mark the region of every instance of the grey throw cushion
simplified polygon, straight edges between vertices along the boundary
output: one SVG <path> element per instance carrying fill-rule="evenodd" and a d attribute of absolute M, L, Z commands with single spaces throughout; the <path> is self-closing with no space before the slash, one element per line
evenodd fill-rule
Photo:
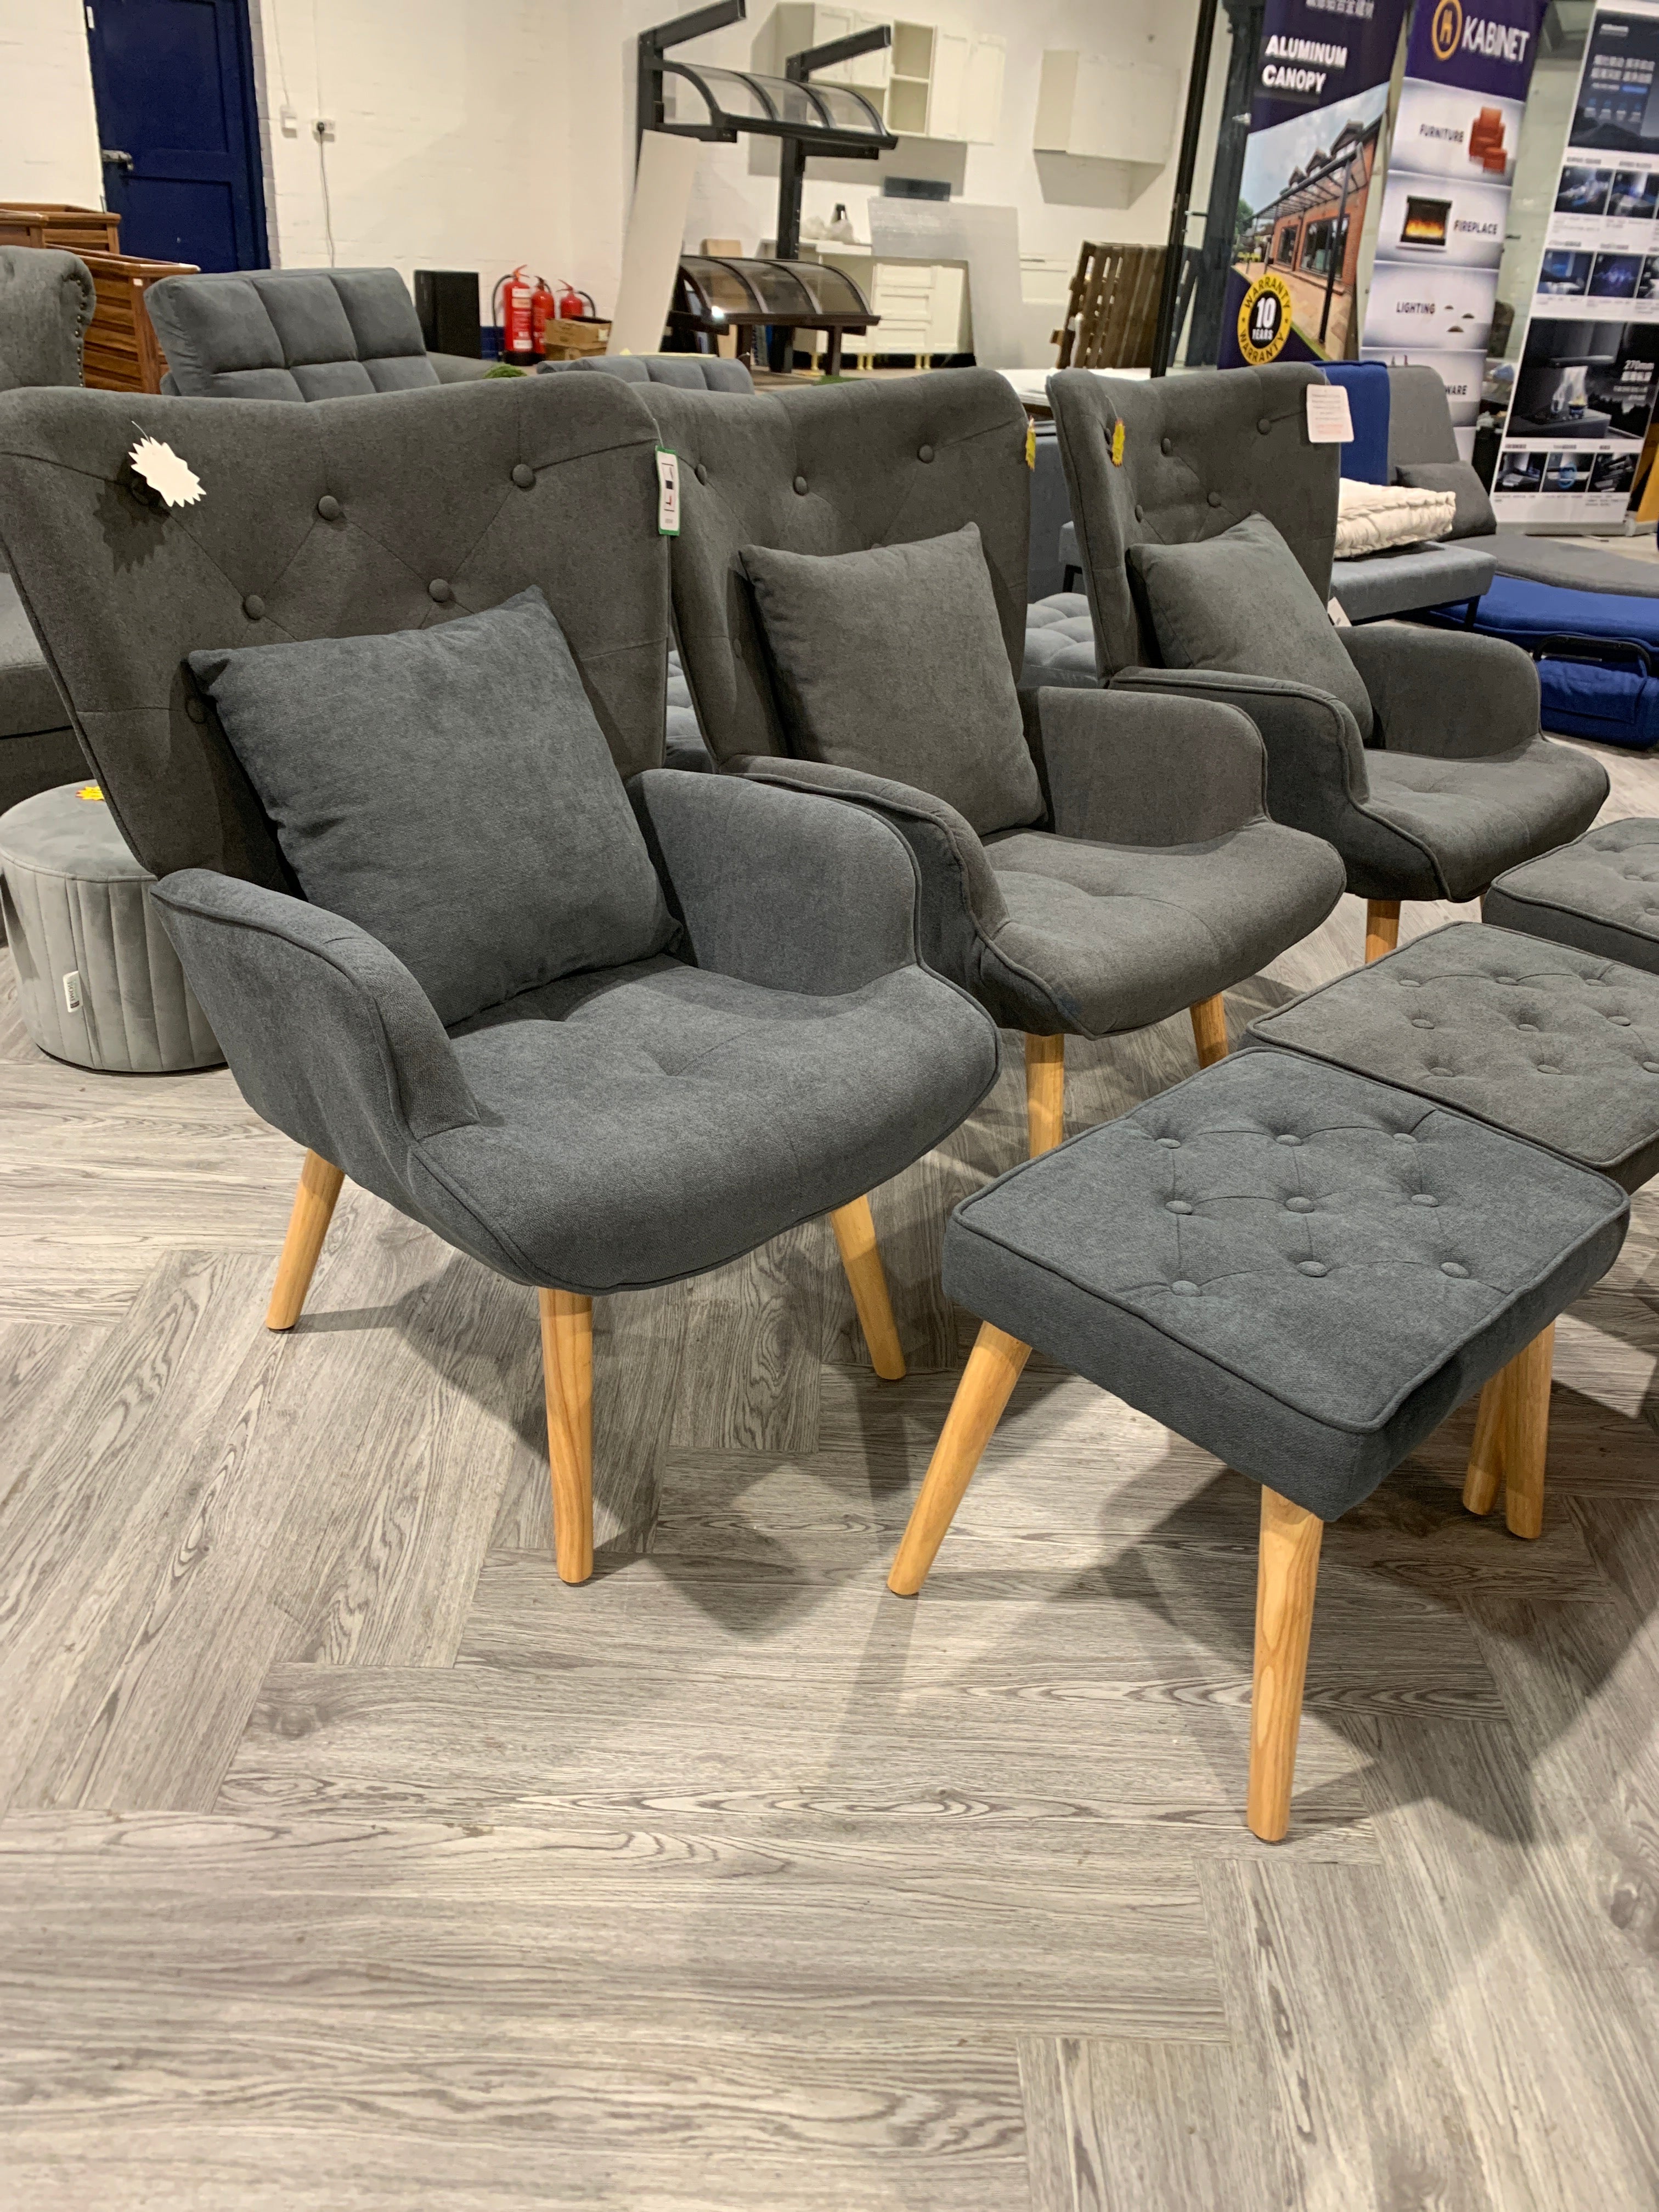
<path fill-rule="evenodd" d="M 1318 594 L 1279 532 L 1264 515 L 1254 514 L 1213 538 L 1194 544 L 1131 545 L 1127 557 L 1165 665 L 1289 678 L 1334 695 L 1351 709 L 1363 737 L 1371 733 L 1371 707 L 1363 681 L 1343 647 Z"/>
<path fill-rule="evenodd" d="M 538 587 L 532 587 L 491 610 L 425 629 L 191 653 L 190 665 L 274 823 L 284 854 L 308 900 L 365 928 L 411 970 L 447 1026 L 571 972 L 621 964 L 659 951 L 673 931 L 659 882 L 564 636 Z"/>
<path fill-rule="evenodd" d="M 1461 460 L 1401 464 L 1395 472 L 1399 484 L 1412 489 L 1454 492 L 1457 502 L 1449 538 L 1453 539 L 1493 534 L 1497 530 L 1496 518 L 1486 491 L 1472 466 Z"/>
<path fill-rule="evenodd" d="M 1044 811 L 1040 784 L 1024 736 L 1022 715 L 977 524 L 971 522 L 943 537 L 822 557 L 745 545 L 739 555 L 752 585 L 777 678 L 781 710 L 793 751 L 800 757 L 874 775 L 925 791 L 950 803 L 981 834 L 1034 822 Z"/>

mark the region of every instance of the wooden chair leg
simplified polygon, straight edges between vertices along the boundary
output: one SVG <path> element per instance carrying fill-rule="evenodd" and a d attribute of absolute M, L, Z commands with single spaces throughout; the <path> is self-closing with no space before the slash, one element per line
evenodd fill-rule
<path fill-rule="evenodd" d="M 1504 1496 L 1505 1518 L 1510 1533 L 1532 1540 L 1541 1534 L 1554 1328 L 1553 1322 L 1521 1352 L 1505 1371 Z"/>
<path fill-rule="evenodd" d="M 267 1329 L 281 1332 L 293 1328 L 299 1318 L 344 1178 L 343 1172 L 313 1151 L 307 1151 L 301 1170 L 265 1321 Z"/>
<path fill-rule="evenodd" d="M 1264 1486 L 1262 1490 L 1247 1820 L 1250 1830 L 1263 1841 L 1278 1842 L 1288 1830 L 1297 1740 L 1323 1524 L 1318 1516 Z"/>
<path fill-rule="evenodd" d="M 1479 1403 L 1474 1441 L 1467 1468 L 1462 1496 L 1463 1505 L 1473 1514 L 1483 1516 L 1492 1510 L 1504 1480 L 1504 1455 L 1508 1366 L 1489 1378 L 1483 1389 Z"/>
<path fill-rule="evenodd" d="M 908 1597 L 918 1593 L 1028 1357 L 1031 1347 L 988 1323 L 982 1324 L 914 1507 L 888 1578 L 890 1590 Z"/>
<path fill-rule="evenodd" d="M 538 1291 L 544 1359 L 544 1373 L 556 1568 L 562 1580 L 570 1584 L 586 1581 L 592 1571 L 592 1300 L 586 1296 L 544 1287 Z"/>
<path fill-rule="evenodd" d="M 1207 1067 L 1228 1054 L 1228 1041 L 1224 994 L 1218 993 L 1207 999 L 1194 1003 L 1189 1011 L 1200 1068 Z"/>
<path fill-rule="evenodd" d="M 1029 1152 L 1033 1158 L 1059 1145 L 1064 1139 L 1065 1036 L 1039 1036 L 1029 1033 L 1024 1037 L 1028 1113 Z"/>
<path fill-rule="evenodd" d="M 831 1212 L 830 1217 L 854 1305 L 877 1376 L 892 1382 L 904 1378 L 907 1369 L 897 1334 L 868 1197 L 861 1197 Z"/>
<path fill-rule="evenodd" d="M 1395 950 L 1398 943 L 1401 908 L 1400 900 L 1373 900 L 1368 901 L 1364 957 L 1367 965 Z"/>

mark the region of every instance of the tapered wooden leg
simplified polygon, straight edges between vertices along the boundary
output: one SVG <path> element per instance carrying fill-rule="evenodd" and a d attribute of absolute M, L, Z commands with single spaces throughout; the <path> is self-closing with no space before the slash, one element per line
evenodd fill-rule
<path fill-rule="evenodd" d="M 284 1331 L 293 1328 L 300 1316 L 343 1181 L 343 1171 L 309 1150 L 302 1166 L 265 1321 L 268 1330 Z"/>
<path fill-rule="evenodd" d="M 1189 1009 L 1199 1066 L 1205 1068 L 1228 1054 L 1228 1041 L 1224 994 L 1218 993 L 1207 999 L 1194 1003 Z"/>
<path fill-rule="evenodd" d="M 1265 1486 L 1262 1490 L 1247 1820 L 1250 1830 L 1264 1841 L 1277 1842 L 1288 1830 L 1297 1740 L 1323 1524 L 1320 1518 Z"/>
<path fill-rule="evenodd" d="M 1397 900 L 1372 900 L 1368 902 L 1364 957 L 1367 965 L 1393 951 L 1397 947 L 1400 922 L 1401 902 Z"/>
<path fill-rule="evenodd" d="M 1027 1033 L 1024 1039 L 1028 1110 L 1029 1151 L 1033 1158 L 1059 1145 L 1064 1139 L 1065 1037 L 1061 1036 L 1041 1036 Z"/>
<path fill-rule="evenodd" d="M 1462 1502 L 1470 1512 L 1482 1516 L 1491 1512 L 1503 1483 L 1507 1367 L 1491 1376 L 1484 1387 L 1479 1403 L 1474 1442 L 1466 1473 Z"/>
<path fill-rule="evenodd" d="M 1030 1346 L 988 1323 L 983 1323 L 933 1454 L 888 1578 L 889 1589 L 906 1597 L 919 1592 L 985 1448 L 1030 1354 Z"/>
<path fill-rule="evenodd" d="M 830 1218 L 854 1305 L 877 1376 L 893 1382 L 905 1377 L 906 1369 L 891 1307 L 868 1197 L 861 1197 L 830 1212 Z"/>
<path fill-rule="evenodd" d="M 1532 1540 L 1541 1534 L 1554 1328 L 1553 1322 L 1527 1346 L 1505 1370 L 1504 1504 L 1507 1525 L 1512 1534 Z"/>
<path fill-rule="evenodd" d="M 544 1359 L 544 1385 L 556 1568 L 562 1580 L 571 1584 L 586 1581 L 592 1571 L 592 1299 L 586 1296 L 544 1287 L 538 1291 Z"/>

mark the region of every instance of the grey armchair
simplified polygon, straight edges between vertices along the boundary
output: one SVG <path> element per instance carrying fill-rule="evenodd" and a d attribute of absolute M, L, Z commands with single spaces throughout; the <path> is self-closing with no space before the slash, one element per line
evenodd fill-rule
<path fill-rule="evenodd" d="M 1024 653 L 1030 496 L 1024 411 L 1004 378 L 970 369 L 896 382 L 808 387 L 739 400 L 650 386 L 642 397 L 681 465 L 682 532 L 671 544 L 679 652 L 705 737 L 720 768 L 772 786 L 838 796 L 876 811 L 903 831 L 921 870 L 923 957 L 1025 1039 L 1030 1145 L 1038 1151 L 1062 1135 L 1065 1036 L 1103 1037 L 1190 1009 L 1201 1061 L 1226 1050 L 1223 994 L 1316 927 L 1341 896 L 1342 868 L 1327 846 L 1267 818 L 1262 744 L 1245 714 L 1229 705 L 1054 689 L 1023 695 L 1028 738 L 1047 796 L 1028 826 L 981 839 L 955 805 L 913 784 L 789 755 L 786 726 L 740 549 L 747 545 L 829 555 L 923 540 L 978 523 L 1008 662 L 1017 680 Z"/>
<path fill-rule="evenodd" d="M 1304 391 L 1321 372 L 1297 364 L 1136 383 L 1067 371 L 1049 380 L 1103 675 L 1115 696 L 1179 697 L 1231 704 L 1252 718 L 1267 745 L 1268 807 L 1273 819 L 1323 837 L 1343 857 L 1348 889 L 1368 900 L 1367 959 L 1393 948 L 1403 899 L 1473 899 L 1502 871 L 1581 834 L 1607 797 L 1608 779 L 1598 762 L 1540 734 L 1538 678 L 1526 654 L 1494 639 L 1382 622 L 1338 631 L 1370 694 L 1376 725 L 1367 744 L 1348 706 L 1287 671 L 1272 677 L 1160 666 L 1157 641 L 1131 589 L 1127 554 L 1134 544 L 1200 542 L 1259 512 L 1276 526 L 1322 600 L 1328 596 L 1337 507 L 1338 448 L 1307 441 Z M 1111 461 L 1114 427 L 1125 425 L 1121 464 Z"/>
<path fill-rule="evenodd" d="M 70 392 L 0 398 L 0 529 L 123 835 L 161 882 L 154 896 L 246 1097 L 307 1151 L 268 1324 L 295 1324 L 344 1176 L 541 1297 L 558 1572 L 574 1582 L 592 1570 L 591 1299 L 714 1267 L 805 1218 L 830 1214 L 878 1373 L 904 1371 L 865 1194 L 946 1134 L 995 1079 L 996 1035 L 978 1007 L 917 960 L 915 872 L 905 843 L 882 821 L 814 796 L 660 770 L 669 599 L 666 546 L 656 531 L 655 428 L 632 389 L 599 378 L 507 383 L 484 409 L 464 392 L 430 390 L 312 409 Z M 679 929 L 678 950 L 543 984 L 446 1027 L 411 971 L 364 929 L 300 897 L 273 825 L 180 664 L 195 649 L 397 631 L 489 608 L 535 584 L 561 623 Z M 134 501 L 121 483 L 134 420 L 188 459 L 206 489 L 198 507 L 161 513 Z M 441 897 L 446 854 L 432 850 L 429 876 Z"/>
<path fill-rule="evenodd" d="M 161 388 L 167 395 L 310 401 L 477 380 L 490 367 L 483 360 L 428 352 L 412 300 L 401 276 L 393 269 L 295 269 L 192 273 L 163 279 L 149 290 L 144 301 L 170 366 Z"/>
<path fill-rule="evenodd" d="M 94 283 L 85 265 L 76 256 L 53 249 L 0 246 L 0 392 L 44 386 L 80 386 L 83 337 L 94 307 Z M 81 774 L 85 764 L 47 665 L 35 641 L 11 580 L 0 557 L 0 811 Z"/>

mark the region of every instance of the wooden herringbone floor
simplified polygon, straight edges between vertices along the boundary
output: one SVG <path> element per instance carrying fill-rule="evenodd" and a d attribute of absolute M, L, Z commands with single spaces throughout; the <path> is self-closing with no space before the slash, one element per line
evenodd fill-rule
<path fill-rule="evenodd" d="M 301 1328 L 280 1340 L 259 1326 L 299 1156 L 242 1105 L 228 1077 L 104 1079 L 49 1063 L 24 1040 L 0 953 L 0 2203 L 10 2212 L 366 2212 L 622 2207 L 631 2212 L 1195 2212 L 1650 2209 L 1659 2198 L 1659 1463 L 1655 1429 L 1659 1197 L 1643 1199 L 1621 1262 L 1559 1329 L 1547 1533 L 1528 1547 L 1459 1509 L 1468 1411 L 1327 1539 L 1291 1840 L 1270 1850 L 1243 1829 L 1256 1491 L 1184 1442 L 1063 1372 L 1033 1363 L 921 1601 L 890 1599 L 882 1579 L 968 1338 L 933 1280 L 948 1206 L 1018 1153 L 1024 1091 L 1016 1071 L 970 1124 L 874 1200 L 912 1375 L 896 1388 L 868 1376 L 826 1228 L 816 1224 L 700 1283 L 602 1308 L 598 1370 L 602 1560 L 591 1586 L 568 1590 L 552 1574 L 533 1302 L 362 1194 L 346 1195 Z M 1185 1020 L 1073 1057 L 1072 1126 L 1106 1116 L 1191 1069 Z M 1329 926 L 1231 1002 L 1234 1020 L 1359 957 L 1360 909 L 1347 901 Z M 1611 813 L 1659 812 L 1659 764 L 1618 757 Z"/>

